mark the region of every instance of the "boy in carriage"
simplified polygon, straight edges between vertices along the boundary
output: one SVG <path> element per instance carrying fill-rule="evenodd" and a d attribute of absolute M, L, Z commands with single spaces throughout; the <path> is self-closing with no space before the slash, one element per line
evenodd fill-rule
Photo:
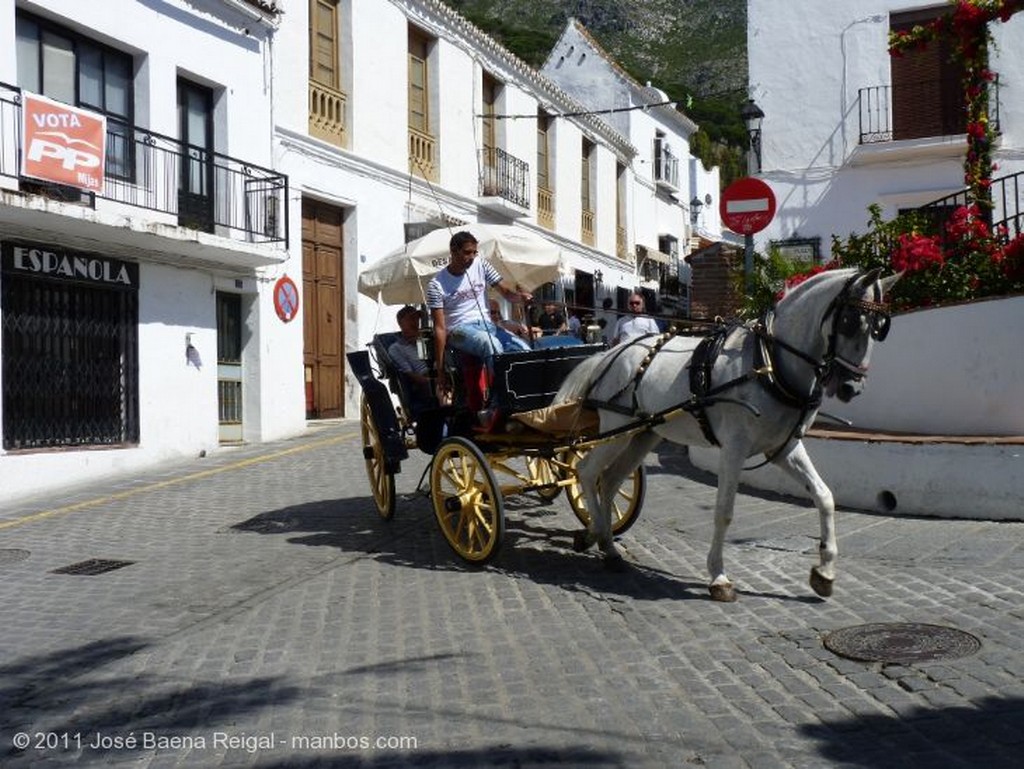
<path fill-rule="evenodd" d="M 450 241 L 450 262 L 428 284 L 426 292 L 427 305 L 430 309 L 434 330 L 436 361 L 443 362 L 446 348 L 450 347 L 480 359 L 486 367 L 490 378 L 493 374 L 493 357 L 498 353 L 530 350 L 529 345 L 524 340 L 491 322 L 487 292 L 488 287 L 493 286 L 510 302 L 529 302 L 533 298 L 529 292 L 521 291 L 505 282 L 494 267 L 482 259 L 478 259 L 477 240 L 470 232 L 462 231 L 453 235 Z M 438 393 L 448 393 L 452 389 L 445 368 L 439 362 L 437 376 Z M 479 404 L 470 403 L 470 408 L 477 408 Z"/>

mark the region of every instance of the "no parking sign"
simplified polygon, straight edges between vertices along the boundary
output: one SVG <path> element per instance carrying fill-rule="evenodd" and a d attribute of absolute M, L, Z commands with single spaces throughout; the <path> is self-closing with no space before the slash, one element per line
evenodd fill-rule
<path fill-rule="evenodd" d="M 296 284 L 287 276 L 283 276 L 275 283 L 273 294 L 275 311 L 280 319 L 285 323 L 289 322 L 297 315 L 299 308 L 299 298 Z"/>

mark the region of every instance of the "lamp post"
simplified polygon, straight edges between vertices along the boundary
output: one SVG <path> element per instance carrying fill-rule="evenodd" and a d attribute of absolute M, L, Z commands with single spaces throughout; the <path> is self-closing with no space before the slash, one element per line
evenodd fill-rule
<path fill-rule="evenodd" d="M 745 122 L 749 140 L 747 158 L 747 165 L 748 175 L 760 174 L 762 157 L 761 126 L 764 113 L 752 98 L 748 98 L 741 109 L 740 116 Z"/>
<path fill-rule="evenodd" d="M 699 197 L 695 196 L 689 203 L 690 209 L 690 220 L 692 226 L 696 226 L 700 212 L 704 204 Z"/>
<path fill-rule="evenodd" d="M 762 164 L 762 120 L 765 116 L 763 110 L 754 102 L 753 98 L 748 98 L 741 109 L 740 114 L 746 125 L 748 136 L 747 167 L 748 176 L 752 176 L 761 172 Z M 751 293 L 753 281 L 753 261 L 754 251 L 753 234 L 748 232 L 745 236 L 744 263 L 746 293 Z"/>

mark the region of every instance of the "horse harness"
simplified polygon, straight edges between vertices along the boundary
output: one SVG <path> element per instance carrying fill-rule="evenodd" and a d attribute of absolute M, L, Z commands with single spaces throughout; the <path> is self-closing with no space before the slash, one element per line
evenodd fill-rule
<path fill-rule="evenodd" d="M 695 418 L 706 440 L 713 446 L 720 445 L 708 419 L 707 408 L 722 401 L 746 407 L 756 416 L 760 416 L 759 409 L 744 401 L 724 396 L 727 391 L 752 380 L 759 382 L 766 392 L 783 405 L 800 410 L 800 415 L 786 439 L 777 449 L 766 453 L 766 462 L 774 459 L 794 437 L 804 433 L 823 400 L 824 383 L 835 365 L 839 365 L 862 377 L 865 372 L 860 367 L 842 358 L 837 351 L 838 336 L 853 336 L 859 330 L 861 317 L 866 315 L 870 336 L 882 342 L 887 336 L 891 322 L 887 304 L 851 298 L 848 293 L 857 276 L 853 276 L 825 311 L 822 323 L 832 314 L 832 322 L 826 355 L 819 361 L 775 336 L 773 332 L 774 312 L 768 309 L 754 324 L 723 323 L 711 334 L 703 338 L 694 351 L 689 362 L 690 397 L 685 401 L 655 414 L 645 414 L 639 407 L 637 396 L 640 382 L 656 356 L 668 341 L 677 334 L 673 331 L 640 337 L 622 346 L 623 350 L 629 346 L 654 338 L 653 343 L 631 380 L 607 401 L 601 402 L 586 398 L 585 406 L 602 408 L 633 416 L 652 427 L 665 421 L 674 412 L 689 413 Z M 713 368 L 728 339 L 738 329 L 754 335 L 752 370 L 716 386 L 712 381 Z M 775 359 L 780 349 L 795 355 L 813 368 L 815 376 L 811 391 L 801 395 L 775 366 Z M 632 406 L 628 407 L 613 403 L 632 386 Z M 610 360 L 607 370 L 622 351 Z M 596 377 L 591 390 L 602 378 Z"/>

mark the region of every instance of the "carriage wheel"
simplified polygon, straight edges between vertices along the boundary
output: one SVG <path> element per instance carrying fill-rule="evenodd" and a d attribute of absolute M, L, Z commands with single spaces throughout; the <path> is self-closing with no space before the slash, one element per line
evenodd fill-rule
<path fill-rule="evenodd" d="M 394 474 L 388 471 L 380 436 L 368 402 L 364 396 L 361 405 L 361 428 L 364 459 L 373 497 L 379 513 L 384 520 L 390 520 L 394 516 L 396 503 L 395 482 Z"/>
<path fill-rule="evenodd" d="M 624 533 L 636 522 L 643 504 L 646 488 L 646 468 L 641 464 L 633 472 L 631 476 L 627 477 L 618 491 L 613 501 L 611 526 L 613 536 Z M 566 460 L 573 478 L 573 483 L 567 487 L 567 497 L 574 514 L 585 526 L 589 526 L 591 513 L 587 510 L 582 488 L 576 478 L 576 467 L 579 461 L 584 455 L 583 451 L 573 449 L 569 451 Z"/>
<path fill-rule="evenodd" d="M 561 477 L 559 469 L 553 461 L 544 457 L 526 457 L 526 464 L 527 472 L 531 485 L 543 486 L 557 483 Z M 549 488 L 539 488 L 533 490 L 543 502 L 549 503 L 556 499 L 561 492 L 561 486 L 553 486 Z"/>
<path fill-rule="evenodd" d="M 436 518 L 443 534 L 454 551 L 465 561 L 475 564 L 484 564 L 498 552 L 505 528 L 503 498 L 486 458 L 476 445 L 463 437 L 452 437 L 443 441 L 434 455 L 430 472 L 431 476 L 430 489 Z"/>

